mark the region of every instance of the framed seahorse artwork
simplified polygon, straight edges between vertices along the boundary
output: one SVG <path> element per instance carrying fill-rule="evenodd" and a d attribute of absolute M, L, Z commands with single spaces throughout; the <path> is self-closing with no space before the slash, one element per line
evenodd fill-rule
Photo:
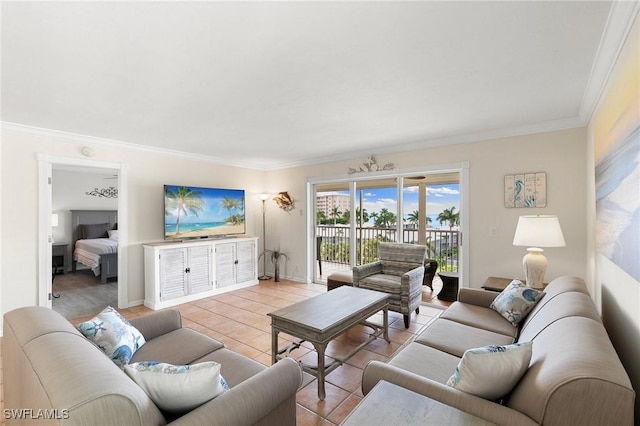
<path fill-rule="evenodd" d="M 546 207 L 546 172 L 535 172 L 533 173 L 524 173 L 505 175 L 504 180 L 504 204 L 506 208 L 523 208 Z"/>

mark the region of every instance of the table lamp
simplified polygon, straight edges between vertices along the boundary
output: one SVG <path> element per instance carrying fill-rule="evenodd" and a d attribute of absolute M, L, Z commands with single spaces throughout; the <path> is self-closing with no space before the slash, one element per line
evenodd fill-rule
<path fill-rule="evenodd" d="M 523 258 L 523 266 L 526 278 L 526 285 L 533 288 L 539 289 L 543 288 L 544 277 L 547 267 L 547 258 L 542 254 L 543 250 L 542 247 L 562 247 L 566 245 L 562 231 L 557 216 L 553 215 L 528 215 L 519 217 L 513 241 L 513 246 L 528 246 L 527 250 L 528 252 Z"/>

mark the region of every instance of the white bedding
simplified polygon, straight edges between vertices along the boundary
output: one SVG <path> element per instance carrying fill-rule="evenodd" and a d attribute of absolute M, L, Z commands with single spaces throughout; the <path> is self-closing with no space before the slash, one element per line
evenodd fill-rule
<path fill-rule="evenodd" d="M 100 255 L 104 254 L 117 253 L 118 241 L 110 238 L 99 238 L 95 239 L 85 239 L 76 241 L 74 253 L 74 260 L 75 260 L 90 268 L 96 277 L 100 275 Z"/>

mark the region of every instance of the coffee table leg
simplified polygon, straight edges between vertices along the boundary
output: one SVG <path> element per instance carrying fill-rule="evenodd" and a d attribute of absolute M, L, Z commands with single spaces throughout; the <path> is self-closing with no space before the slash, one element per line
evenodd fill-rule
<path fill-rule="evenodd" d="M 391 343 L 388 334 L 388 305 L 386 305 L 383 310 L 383 336 L 385 340 L 389 343 Z"/>
<path fill-rule="evenodd" d="M 279 331 L 274 328 L 272 328 L 272 365 L 276 363 L 277 362 L 278 344 L 278 337 Z"/>
<path fill-rule="evenodd" d="M 321 401 L 325 399 L 326 394 L 325 393 L 325 352 L 326 344 L 313 344 L 316 350 L 318 355 L 317 369 L 318 391 L 318 396 Z"/>

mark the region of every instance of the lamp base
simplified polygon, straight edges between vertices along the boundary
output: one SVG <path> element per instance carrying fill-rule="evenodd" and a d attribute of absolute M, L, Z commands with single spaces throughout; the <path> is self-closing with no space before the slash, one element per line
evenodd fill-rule
<path fill-rule="evenodd" d="M 542 253 L 544 249 L 532 247 L 527 249 L 528 253 L 523 258 L 523 266 L 526 278 L 526 285 L 532 288 L 539 289 L 543 289 L 544 276 L 547 268 L 547 259 Z"/>
<path fill-rule="evenodd" d="M 258 277 L 258 280 L 263 281 L 269 280 L 272 278 L 269 276 L 263 275 L 265 276 L 262 276 Z"/>

